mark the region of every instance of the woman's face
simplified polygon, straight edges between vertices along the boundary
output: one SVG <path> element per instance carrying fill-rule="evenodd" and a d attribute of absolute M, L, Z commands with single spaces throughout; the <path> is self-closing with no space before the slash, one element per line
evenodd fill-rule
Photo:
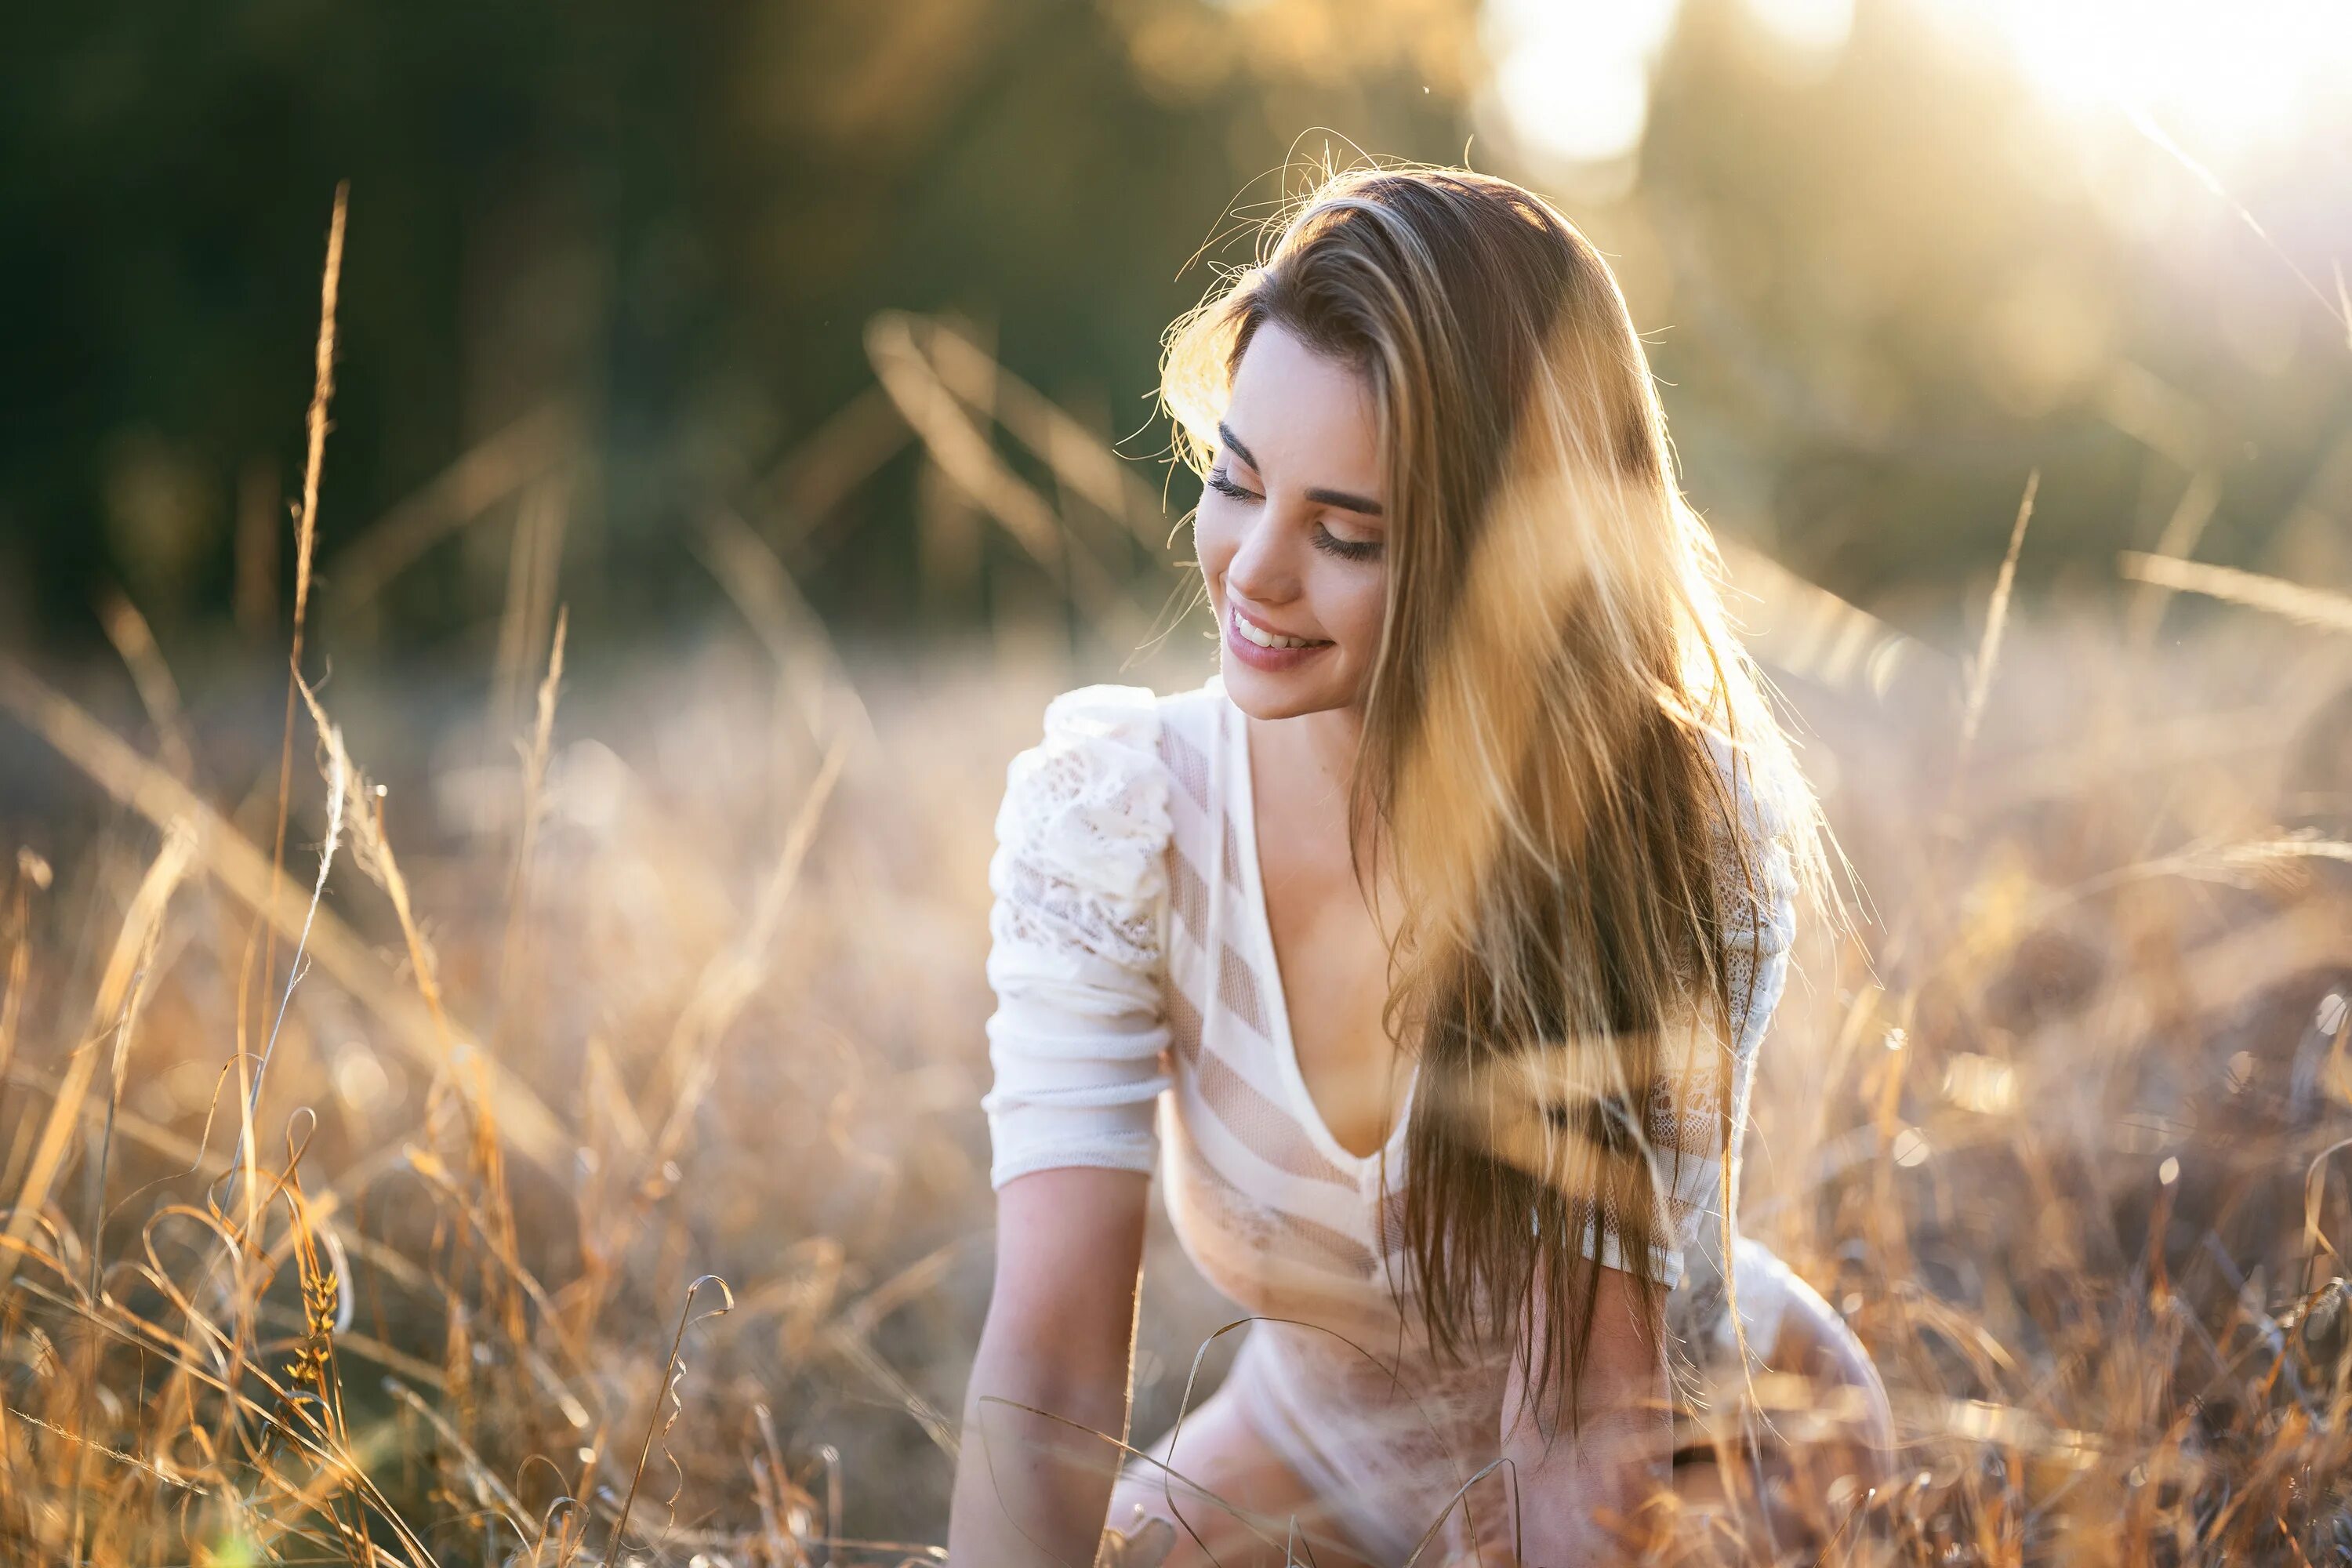
<path fill-rule="evenodd" d="M 1239 365 L 1195 522 L 1196 551 L 1221 632 L 1223 683 L 1234 702 L 1252 717 L 1271 720 L 1353 705 L 1360 696 L 1378 648 L 1384 609 L 1384 500 L 1376 416 L 1370 384 L 1355 368 L 1314 352 L 1285 327 L 1266 321 L 1255 332 Z"/>

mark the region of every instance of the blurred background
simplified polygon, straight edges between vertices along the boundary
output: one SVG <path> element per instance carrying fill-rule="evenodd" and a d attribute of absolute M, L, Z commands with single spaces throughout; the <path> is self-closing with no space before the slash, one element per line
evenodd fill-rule
<path fill-rule="evenodd" d="M 0 282 L 16 300 L 0 426 L 0 643 L 100 651 L 96 595 L 127 593 L 175 658 L 213 658 L 276 623 L 293 580 L 283 510 L 299 473 L 325 217 L 337 180 L 352 185 L 334 431 L 319 521 L 325 637 L 465 664 L 494 645 L 515 519 L 533 492 L 564 514 L 560 585 L 586 658 L 703 635 L 721 599 L 682 541 L 711 508 L 729 508 L 773 545 L 829 626 L 894 637 L 1034 614 L 1039 570 L 1004 530 L 943 521 L 939 465 L 884 390 L 866 324 L 885 309 L 942 316 L 1118 453 L 1173 527 L 1194 495 L 1151 415 L 1158 335 L 1326 151 L 1470 163 L 1546 191 L 1608 251 L 1649 340 L 1692 496 L 1718 526 L 1853 602 L 1921 626 L 1984 594 L 2027 470 L 2045 478 L 2024 582 L 2109 585 L 2117 549 L 2151 546 L 2195 481 L 2200 554 L 2340 586 L 2352 478 L 2352 390 L 2335 264 L 2352 246 L 2352 22 L 2332 4 L 2124 5 L 2080 0 L 991 0 L 698 5 L 647 19 L 614 5 L 412 4 L 389 12 L 268 0 L 215 12 L 124 3 L 33 19 L 0 67 Z"/>
<path fill-rule="evenodd" d="M 1552 197 L 1610 257 L 1652 353 L 1687 489 L 1725 545 L 1734 607 L 1779 688 L 1853 871 L 1846 926 L 1813 919 L 1760 1073 L 1744 1219 L 1838 1306 L 1887 1375 L 1903 1445 L 1895 1483 L 1816 1475 L 1770 1493 L 1780 1548 L 1745 1537 L 1738 1560 L 1926 1562 L 2352 1561 L 2352 1299 L 2344 1289 L 2352 1034 L 2352 10 L 2319 0 L 802 0 L 631 7 L 605 1 L 102 3 L 15 17 L 0 77 L 0 627 L 1 1546 L 27 1561 L 330 1561 L 361 1520 L 413 1563 L 901 1563 L 942 1539 L 957 1415 L 988 1289 L 986 868 L 1004 771 L 1054 692 L 1092 679 L 1189 687 L 1215 665 L 1184 521 L 1198 493 L 1152 404 L 1160 337 L 1322 168 L 1370 157 L 1472 164 Z M 1135 1436 L 1148 1441 L 1225 1365 L 1227 1313 L 1155 1217 L 1138 1353 Z M 334 382 L 300 643 L 315 714 L 286 689 L 329 215 L 347 182 Z M 262 1165 L 301 1181 L 258 1215 L 220 1210 L 248 1104 Z"/>

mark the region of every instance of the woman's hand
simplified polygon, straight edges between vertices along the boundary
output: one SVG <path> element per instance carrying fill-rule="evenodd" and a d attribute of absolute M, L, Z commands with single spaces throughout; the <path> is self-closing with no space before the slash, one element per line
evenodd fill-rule
<path fill-rule="evenodd" d="M 996 1269 L 991 1305 L 968 1388 L 950 1523 L 950 1561 L 974 1568 L 1065 1568 L 1094 1561 L 1105 1539 L 1104 1524 L 1126 1431 L 1132 1338 L 1150 1178 L 1135 1172 L 1057 1167 L 1013 1178 L 999 1191 Z M 1154 1560 L 1132 1555 L 1117 1561 L 1134 1564 Z"/>
<path fill-rule="evenodd" d="M 1176 1538 L 1174 1526 L 1165 1518 L 1145 1517 L 1139 1504 L 1132 1527 L 1124 1531 L 1115 1527 L 1105 1530 L 1096 1560 L 1096 1568 L 1159 1568 L 1172 1550 Z"/>

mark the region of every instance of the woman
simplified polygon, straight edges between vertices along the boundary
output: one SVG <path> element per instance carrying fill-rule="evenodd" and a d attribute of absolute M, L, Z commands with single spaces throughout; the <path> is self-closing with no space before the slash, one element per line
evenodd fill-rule
<path fill-rule="evenodd" d="M 1261 259 L 1171 331 L 1161 394 L 1205 490 L 1193 526 L 1202 577 L 1222 634 L 1222 673 L 1190 693 L 1089 686 L 1049 705 L 1043 741 L 1011 764 L 992 866 L 991 1121 L 999 1214 L 996 1285 L 971 1383 L 950 1530 L 950 1561 L 978 1567 L 1093 1561 L 1107 1516 L 1179 1563 L 1471 1562 L 1571 1563 L 1610 1552 L 1664 1477 L 1670 1408 L 1665 1307 L 1689 1245 L 1728 1237 L 1736 1151 L 1756 1049 L 1782 984 L 1798 889 L 1821 878 L 1817 810 L 1719 605 L 1706 528 L 1681 500 L 1642 347 L 1600 255 L 1555 209 L 1510 183 L 1462 171 L 1394 167 L 1337 174 L 1304 200 Z M 1123 1434 L 1148 1184 L 1159 1164 L 1176 1231 L 1203 1274 L 1255 1318 L 1223 1387 L 1122 1473 L 1109 1435 Z M 1832 1313 L 1742 1244 L 1743 1319 L 1788 1318 L 1774 1354 L 1853 1353 Z"/>

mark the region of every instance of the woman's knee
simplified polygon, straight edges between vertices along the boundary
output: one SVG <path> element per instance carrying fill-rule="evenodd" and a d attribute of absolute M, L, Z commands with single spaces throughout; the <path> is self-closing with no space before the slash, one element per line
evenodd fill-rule
<path fill-rule="evenodd" d="M 1823 1402 L 1840 1427 L 1864 1447 L 1883 1454 L 1892 1447 L 1893 1437 L 1891 1410 L 1882 1379 L 1865 1347 L 1841 1316 L 1822 1296 L 1800 1280 L 1790 1300 L 1781 1331 L 1784 1349 L 1774 1356 L 1775 1363 L 1808 1379 L 1822 1394 Z"/>

